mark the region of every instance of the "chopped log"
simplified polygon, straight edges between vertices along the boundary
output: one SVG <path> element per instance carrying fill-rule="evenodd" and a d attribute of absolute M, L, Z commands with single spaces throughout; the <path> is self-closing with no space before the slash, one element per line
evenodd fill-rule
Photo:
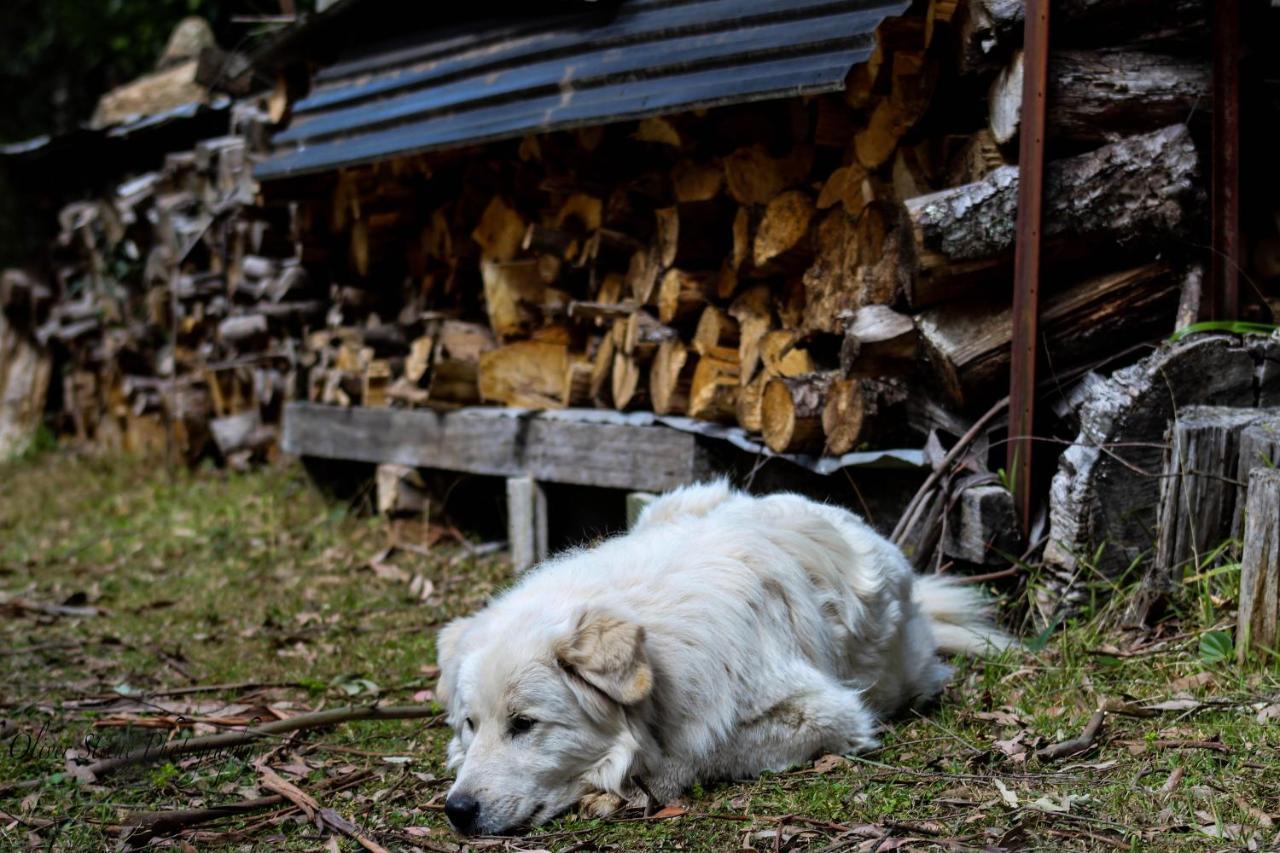
<path fill-rule="evenodd" d="M 661 271 L 661 264 L 656 251 L 640 250 L 632 254 L 625 278 L 626 289 L 633 300 L 640 304 L 646 304 L 650 302 Z"/>
<path fill-rule="evenodd" d="M 951 558 L 977 564 L 1004 564 L 1017 557 L 1021 550 L 1021 535 L 1012 494 L 1002 486 L 993 484 L 966 487 L 956 496 L 949 513 L 941 544 L 944 554 Z"/>
<path fill-rule="evenodd" d="M 561 205 L 557 212 L 553 223 L 555 228 L 572 232 L 584 236 L 599 229 L 602 225 L 603 203 L 601 199 L 595 196 L 578 192 L 570 195 Z"/>
<path fill-rule="evenodd" d="M 690 160 L 681 160 L 672 171 L 672 181 L 674 198 L 678 202 L 688 202 L 707 201 L 715 198 L 719 193 L 724 182 L 724 169 L 720 164 L 701 162 Z"/>
<path fill-rule="evenodd" d="M 1178 296 L 1177 274 L 1167 263 L 1161 262 L 1097 277 L 1048 296 L 1041 311 L 1041 334 L 1055 370 L 1063 370 L 1119 351 L 1145 340 L 1165 337 L 1171 327 Z M 989 299 L 976 297 L 924 311 L 917 320 L 924 347 L 941 390 L 953 404 L 967 409 L 992 400 L 1007 375 L 1011 357 L 1012 315 L 1008 305 L 992 305 Z"/>
<path fill-rule="evenodd" d="M 1243 665 L 1255 647 L 1273 653 L 1280 641 L 1280 470 L 1273 468 L 1259 468 L 1251 472 L 1248 482 L 1245 537 L 1242 557 L 1236 643 L 1237 661 Z"/>
<path fill-rule="evenodd" d="M 663 144 L 678 149 L 684 145 L 681 136 L 675 125 L 669 117 L 653 116 L 639 120 L 634 136 L 637 141 Z"/>
<path fill-rule="evenodd" d="M 577 256 L 581 247 L 581 236 L 558 228 L 532 223 L 527 227 L 520 247 L 526 252 L 538 254 L 550 254 L 557 258 L 571 260 Z"/>
<path fill-rule="evenodd" d="M 387 390 L 392 380 L 392 370 L 389 362 L 384 359 L 376 359 L 369 362 L 364 369 L 362 379 L 361 404 L 367 406 L 384 406 L 388 404 Z"/>
<path fill-rule="evenodd" d="M 717 290 L 717 277 L 714 273 L 689 272 L 673 267 L 663 275 L 655 299 L 659 321 L 665 324 L 684 324 L 701 314 L 704 307 L 715 297 Z"/>
<path fill-rule="evenodd" d="M 875 192 L 866 169 L 856 163 L 835 169 L 824 183 L 815 205 L 818 210 L 826 210 L 839 203 L 847 214 L 854 217 L 858 216 L 865 207 L 875 199 Z"/>
<path fill-rule="evenodd" d="M 497 347 L 497 343 L 491 331 L 482 324 L 455 320 L 444 320 L 439 329 L 437 335 L 440 352 L 446 357 L 478 364 L 481 355 Z"/>
<path fill-rule="evenodd" d="M 1052 163 L 1047 170 L 1044 195 L 1046 253 L 1051 256 L 1054 243 L 1072 237 L 1082 246 L 1085 237 L 1120 244 L 1138 239 L 1168 239 L 1182 232 L 1196 196 L 1198 156 L 1187 127 L 1180 125 L 1122 141 L 1078 156 Z M 944 280 L 975 271 L 988 271 L 1006 261 L 1013 247 L 1018 178 L 1017 167 L 1001 167 L 979 182 L 906 201 L 906 212 L 912 232 L 917 271 L 916 282 L 907 295 L 912 305 L 920 307 L 956 293 Z"/>
<path fill-rule="evenodd" d="M 688 268 L 717 268 L 732 249 L 732 212 L 720 198 L 707 201 L 685 203 L 655 210 L 656 233 L 655 240 L 658 262 L 663 269 L 678 266 Z"/>
<path fill-rule="evenodd" d="M 611 322 L 618 319 L 624 319 L 637 312 L 640 308 L 633 302 L 594 302 L 571 300 L 568 307 L 568 316 L 573 319 Z"/>
<path fill-rule="evenodd" d="M 773 326 L 773 313 L 771 309 L 771 293 L 768 285 L 758 285 L 741 294 L 729 307 L 728 314 L 739 323 L 739 349 L 738 360 L 744 381 L 748 381 L 755 376 L 760 356 L 760 342 Z"/>
<path fill-rule="evenodd" d="M 531 341 L 522 341 L 505 345 L 481 355 L 479 363 L 478 384 L 480 398 L 510 406 L 540 409 L 545 408 L 561 408 L 564 395 L 564 380 L 569 361 L 567 347 L 563 345 Z"/>
<path fill-rule="evenodd" d="M 698 359 L 698 354 L 691 354 L 685 344 L 678 340 L 664 341 L 659 347 L 650 368 L 649 379 L 650 398 L 653 410 L 656 414 L 684 414 L 688 409 L 693 377 Z"/>
<path fill-rule="evenodd" d="M 536 261 L 519 261 L 500 263 L 484 260 L 480 265 L 483 284 L 486 310 L 493 333 L 500 339 L 504 339 L 527 334 L 538 319 L 538 313 L 533 306 L 540 306 L 546 294 L 546 286 L 539 272 Z"/>
<path fill-rule="evenodd" d="M 416 385 L 426 376 L 431 364 L 431 360 L 436 344 L 435 338 L 430 335 L 423 335 L 413 340 L 410 344 L 409 354 L 406 358 L 402 376 L 412 384 Z"/>
<path fill-rule="evenodd" d="M 932 190 L 924 168 L 919 159 L 918 152 L 916 148 L 901 145 L 895 154 L 892 166 L 892 185 L 894 197 L 900 199 L 912 198 L 926 194 Z"/>
<path fill-rule="evenodd" d="M 510 261 L 516 257 L 524 238 L 526 224 L 521 216 L 500 197 L 494 196 L 484 210 L 477 225 L 470 236 L 480 246 L 483 258 L 498 263 Z"/>
<path fill-rule="evenodd" d="M 1063 454 L 1050 493 L 1050 528 L 1044 559 L 1050 571 L 1037 594 L 1042 611 L 1052 618 L 1080 589 L 1079 575 L 1095 572 L 1103 578 L 1116 578 L 1153 545 L 1152 531 L 1156 529 L 1163 436 L 1176 411 L 1191 405 L 1280 406 L 1280 377 L 1264 378 L 1255 385 L 1259 364 L 1280 359 L 1280 343 L 1265 338 L 1202 334 L 1165 346 L 1133 366 L 1117 371 L 1108 381 L 1096 385 L 1080 407 L 1081 432 Z M 1088 573 L 1079 563 L 1082 558 L 1091 561 Z"/>
<path fill-rule="evenodd" d="M 732 422 L 736 414 L 735 404 L 739 389 L 739 369 L 736 363 L 703 357 L 698 359 L 690 389 L 688 413 L 691 417 L 722 422 Z"/>
<path fill-rule="evenodd" d="M 613 358 L 617 349 L 613 333 L 603 335 L 592 359 L 592 369 L 590 387 L 590 397 L 598 406 L 607 407 L 612 406 L 611 393 L 611 380 L 613 365 Z"/>
<path fill-rule="evenodd" d="M 826 393 L 834 378 L 832 373 L 815 373 L 800 376 L 770 379 L 764 388 L 761 413 L 761 429 L 766 445 L 776 453 L 813 453 L 821 450 L 824 443 L 822 416 L 826 401 Z"/>
<path fill-rule="evenodd" d="M 903 136 L 915 125 L 929 108 L 936 82 L 938 65 L 930 60 L 922 51 L 895 52 L 892 60 L 890 94 L 876 105 L 865 128 L 854 137 L 854 151 L 859 163 L 868 169 L 877 169 L 889 161 Z"/>
<path fill-rule="evenodd" d="M 1193 264 L 1187 270 L 1182 282 L 1179 302 L 1174 327 L 1175 331 L 1180 331 L 1198 322 L 1201 313 L 1202 299 L 1202 289 L 1204 273 L 1203 266 L 1199 264 Z"/>
<path fill-rule="evenodd" d="M 43 417 L 52 371 L 53 359 L 47 351 L 28 338 L 27 333 L 11 324 L 5 311 L 0 311 L 0 463 L 27 449 L 34 438 Z M 79 414 L 74 396 L 66 396 L 64 406 L 74 414 L 78 430 L 86 415 Z M 71 376 L 67 375 L 65 383 L 75 386 Z"/>
<path fill-rule="evenodd" d="M 677 332 L 643 311 L 635 311 L 626 320 L 615 323 L 615 328 L 621 329 L 621 337 L 615 336 L 615 342 L 621 352 L 647 362 L 652 359 L 661 343 L 678 338 Z"/>
<path fill-rule="evenodd" d="M 739 148 L 724 159 L 723 164 L 728 192 L 733 199 L 742 205 L 764 205 L 788 188 L 798 185 L 808 177 L 813 161 L 813 149 L 803 146 L 797 146 L 784 157 L 772 157 L 762 145 L 757 144 Z"/>
<path fill-rule="evenodd" d="M 1203 44 L 1207 34 L 1207 1 L 1203 0 L 1061 0 L 1052 10 L 1055 43 L 1077 46 L 1117 45 L 1155 47 L 1164 42 L 1188 40 Z M 961 67 L 966 70 L 975 70 L 1001 60 L 1022 43 L 1025 9 L 1023 0 L 971 0 L 960 23 Z"/>
<path fill-rule="evenodd" d="M 907 399 L 906 387 L 900 380 L 892 379 L 847 378 L 835 380 L 828 389 L 822 420 L 826 452 L 835 455 L 842 455 L 883 436 L 891 436 L 902 427 L 904 405 Z"/>
<path fill-rule="evenodd" d="M 804 191 L 788 191 L 777 196 L 768 203 L 755 237 L 752 260 L 758 270 L 770 272 L 786 272 L 805 265 L 812 257 L 812 249 L 806 239 L 814 210 L 813 199 Z"/>
<path fill-rule="evenodd" d="M 738 423 L 742 428 L 752 433 L 758 433 L 762 430 L 763 398 L 765 387 L 772 378 L 765 371 L 760 371 L 753 379 L 741 386 L 735 404 L 735 416 Z"/>
<path fill-rule="evenodd" d="M 801 333 L 795 330 L 773 330 L 764 335 L 759 344 L 759 350 L 763 368 L 770 376 L 791 378 L 814 373 L 816 369 L 812 358 L 807 350 L 800 345 L 803 339 Z"/>
<path fill-rule="evenodd" d="M 375 476 L 377 509 L 380 515 L 397 517 L 426 515 L 429 511 L 430 501 L 426 485 L 417 469 L 410 466 L 395 464 L 379 464 Z"/>
<path fill-rule="evenodd" d="M 594 365 L 592 361 L 586 360 L 575 360 L 570 362 L 566 370 L 562 403 L 566 407 L 585 407 L 590 405 L 592 398 L 591 394 Z"/>
<path fill-rule="evenodd" d="M 845 102 L 833 96 L 819 98 L 813 136 L 814 144 L 819 147 L 846 148 L 852 139 L 857 127 L 855 115 Z"/>
<path fill-rule="evenodd" d="M 740 340 L 738 322 L 724 311 L 710 304 L 702 312 L 691 341 L 692 348 L 700 355 L 707 355 L 725 360 L 737 361 L 739 357 L 739 344 Z"/>
<path fill-rule="evenodd" d="M 623 411 L 639 407 L 647 401 L 646 389 L 643 381 L 644 365 L 638 358 L 621 351 L 615 351 L 613 358 L 613 364 L 611 378 L 611 395 L 614 408 Z"/>
<path fill-rule="evenodd" d="M 1101 143 L 1187 121 L 1196 109 L 1210 109 L 1209 63 L 1137 51 L 1089 51 L 1055 50 L 1050 59 L 1047 132 L 1050 138 L 1083 143 Z M 1018 133 L 1022 92 L 1023 60 L 1020 50 L 992 84 L 989 99 L 989 127 L 996 142 L 1002 146 L 1013 142 Z"/>
<path fill-rule="evenodd" d="M 884 305 L 868 305 L 858 309 L 844 325 L 844 336 L 840 354 L 841 371 L 846 376 L 872 377 L 881 375 L 908 374 L 918 361 L 919 337 L 915 320 Z"/>

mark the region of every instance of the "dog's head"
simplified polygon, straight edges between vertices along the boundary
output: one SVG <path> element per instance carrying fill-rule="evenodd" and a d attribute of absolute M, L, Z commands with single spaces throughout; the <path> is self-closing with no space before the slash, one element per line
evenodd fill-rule
<path fill-rule="evenodd" d="M 453 827 L 466 834 L 497 834 L 540 823 L 571 807 L 586 794 L 599 791 L 623 795 L 645 737 L 644 727 L 634 725 L 652 690 L 653 680 L 642 626 L 603 609 L 585 609 L 563 620 L 549 619 L 545 610 L 489 611 L 450 623 L 439 635 L 440 692 L 455 734 L 448 747 L 449 766 L 458 772 L 445 806 Z"/>

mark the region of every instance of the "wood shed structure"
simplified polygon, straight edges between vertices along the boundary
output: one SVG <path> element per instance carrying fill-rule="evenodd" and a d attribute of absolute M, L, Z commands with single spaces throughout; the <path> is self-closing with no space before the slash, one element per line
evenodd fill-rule
<path fill-rule="evenodd" d="M 241 462 L 269 451 L 279 419 L 284 450 L 307 457 L 650 492 L 726 471 L 745 482 L 843 490 L 883 528 L 901 515 L 897 538 L 919 560 L 994 561 L 1023 545 L 1002 468 L 1012 433 L 1002 404 L 1016 362 L 1013 340 L 1027 317 L 1013 303 L 1025 79 L 1024 3 L 988 0 L 630 0 L 396 10 L 378 0 L 341 0 L 272 37 L 251 59 L 259 80 L 275 87 L 252 101 L 262 117 L 168 158 L 150 179 L 115 185 L 113 207 L 181 228 L 129 232 L 138 253 L 118 318 L 64 282 L 36 326 L 73 356 L 62 390 L 77 433 L 93 439 L 100 410 L 153 441 L 185 423 L 189 456 L 211 447 Z M 1200 0 L 1065 0 L 1051 4 L 1042 177 L 1035 435 L 1070 443 L 1083 433 L 1079 408 L 1102 377 L 1144 358 L 1173 332 L 1215 312 L 1223 270 L 1244 269 L 1258 287 L 1238 289 L 1238 315 L 1269 322 L 1277 299 L 1279 233 L 1265 195 L 1279 180 L 1248 145 L 1236 149 L 1258 180 L 1237 187 L 1237 266 L 1213 264 L 1224 133 L 1214 125 L 1224 64 L 1242 72 L 1245 127 L 1273 113 L 1267 57 L 1248 46 L 1274 29 L 1273 14 L 1245 10 L 1232 52 L 1213 47 L 1219 7 Z M 82 279 L 123 242 L 85 238 L 112 218 L 63 216 L 60 258 L 73 254 Z M 1033 474 L 1043 496 L 1059 453 L 1041 451 Z M 1090 548 L 1098 524 L 1061 539 L 1073 553 Z M 24 296 L 0 295 L 11 315 Z"/>

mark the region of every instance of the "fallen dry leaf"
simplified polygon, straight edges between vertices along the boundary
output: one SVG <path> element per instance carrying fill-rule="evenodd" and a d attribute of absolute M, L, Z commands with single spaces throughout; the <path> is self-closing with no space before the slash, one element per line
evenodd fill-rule
<path fill-rule="evenodd" d="M 827 754 L 822 756 L 815 761 L 813 768 L 817 773 L 827 773 L 847 765 L 848 761 L 839 755 L 831 754 Z"/>
<path fill-rule="evenodd" d="M 1203 671 L 1172 681 L 1169 686 L 1175 693 L 1192 690 L 1199 687 L 1207 687 L 1216 683 L 1216 679 L 1212 672 L 1206 671 Z"/>
<path fill-rule="evenodd" d="M 682 816 L 689 811 L 686 807 L 674 805 L 668 805 L 653 814 L 651 819 L 664 819 Z"/>

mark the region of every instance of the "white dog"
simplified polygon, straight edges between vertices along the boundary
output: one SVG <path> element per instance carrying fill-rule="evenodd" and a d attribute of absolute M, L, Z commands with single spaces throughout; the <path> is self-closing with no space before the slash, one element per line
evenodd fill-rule
<path fill-rule="evenodd" d="M 850 512 L 787 494 L 759 498 L 737 493 L 722 482 L 679 489 L 651 503 L 632 531 L 587 550 L 572 551 L 538 567 L 477 614 L 451 622 L 439 635 L 440 692 L 455 734 L 448 748 L 450 767 L 459 772 L 445 804 L 448 818 L 460 832 L 494 834 L 536 825 L 581 802 L 586 814 L 603 815 L 645 792 L 665 802 L 694 782 L 744 778 L 790 767 L 824 753 L 850 753 L 874 747 L 876 721 L 936 696 L 950 672 L 938 652 L 978 654 L 1011 643 L 990 624 L 981 595 L 940 577 L 915 576 L 900 551 Z"/>

